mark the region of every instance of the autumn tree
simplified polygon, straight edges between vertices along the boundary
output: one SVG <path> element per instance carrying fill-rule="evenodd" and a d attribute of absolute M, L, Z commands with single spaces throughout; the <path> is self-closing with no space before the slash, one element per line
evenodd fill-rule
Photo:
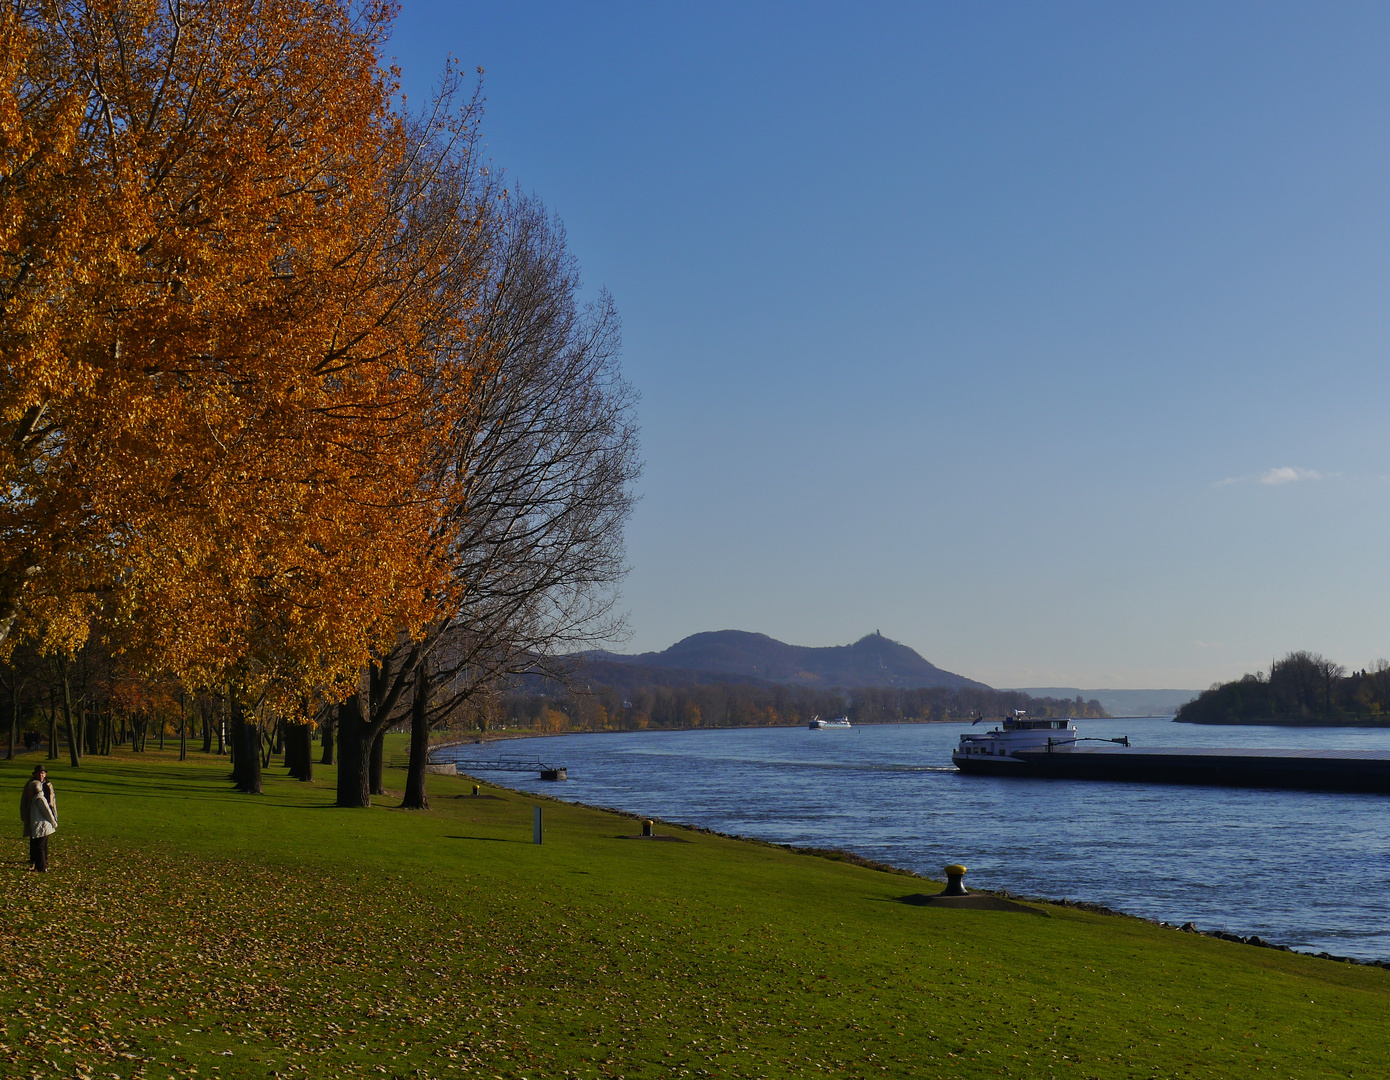
<path fill-rule="evenodd" d="M 474 113 L 467 102 L 410 126 L 392 109 L 394 82 L 378 63 L 392 8 L 308 0 L 37 0 L 6 5 L 0 20 L 0 306 L 0 643 L 41 629 L 69 653 L 84 637 L 97 604 L 186 685 L 230 693 L 237 739 L 259 706 L 296 701 L 308 688 L 349 687 L 371 646 L 420 630 L 449 586 L 434 503 L 422 496 L 420 470 L 444 404 L 465 397 L 471 368 L 437 365 L 436 341 L 467 339 L 470 241 L 477 217 L 462 199 Z"/>

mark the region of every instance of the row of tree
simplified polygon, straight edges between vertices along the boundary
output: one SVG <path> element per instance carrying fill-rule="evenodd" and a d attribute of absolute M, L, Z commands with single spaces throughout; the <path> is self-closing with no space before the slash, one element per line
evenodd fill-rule
<path fill-rule="evenodd" d="M 0 725 L 0 754 L 11 760 L 19 749 L 42 749 L 51 761 L 65 754 L 74 767 L 89 755 L 105 756 L 124 746 L 141 753 L 152 738 L 162 751 L 168 736 L 179 740 L 180 760 L 187 758 L 190 741 L 201 742 L 201 752 L 222 755 L 230 752 L 228 702 L 224 695 L 209 691 L 190 693 L 169 676 L 152 678 L 132 666 L 127 658 L 104 647 L 103 639 L 92 635 L 75 653 L 42 653 L 31 644 L 19 644 L 0 668 L 0 690 L 3 694 L 4 720 Z M 282 753 L 299 730 L 310 737 L 310 726 L 288 723 L 284 717 L 268 717 L 262 727 L 262 758 L 267 764 L 272 753 Z M 331 734 L 328 743 L 331 764 Z"/>
<path fill-rule="evenodd" d="M 19 745 L 27 749 L 46 747 L 49 759 L 57 759 L 60 747 L 65 744 L 74 766 L 88 754 L 108 754 L 121 745 L 143 750 L 152 732 L 162 749 L 166 733 L 182 734 L 185 747 L 190 727 L 206 732 L 206 748 L 212 748 L 212 727 L 206 704 L 191 699 L 169 680 L 149 680 L 89 643 L 74 655 L 62 653 L 41 654 L 31 646 L 18 646 L 0 669 L 0 689 L 4 692 L 5 719 L 0 740 L 6 758 L 13 758 Z M 219 753 L 225 730 L 218 728 Z M 182 725 L 169 722 L 171 717 L 182 717 Z"/>
<path fill-rule="evenodd" d="M 1271 664 L 1270 672 L 1246 673 L 1241 679 L 1211 687 L 1194 700 L 1181 707 L 1175 718 L 1179 722 L 1222 724 L 1280 722 L 1345 724 L 1350 722 L 1379 723 L 1390 721 L 1390 661 L 1379 660 L 1372 668 L 1352 671 L 1316 653 L 1298 650 Z"/>
<path fill-rule="evenodd" d="M 621 530 L 639 468 L 632 395 L 618 373 L 619 320 L 608 296 L 581 304 L 579 276 L 561 227 L 536 200 L 512 190 L 478 153 L 479 98 L 451 68 L 425 110 L 408 113 L 382 56 L 395 6 L 318 0 L 16 0 L 0 9 L 0 597 L 0 655 L 17 681 L 36 663 L 54 670 L 73 764 L 79 763 L 86 717 L 127 715 L 119 693 L 73 698 L 73 667 L 109 667 L 141 691 L 223 712 L 238 787 L 258 792 L 267 742 L 298 746 L 312 723 L 332 732 L 339 757 L 339 805 L 369 805 L 384 730 L 405 719 L 414 726 L 408 803 L 422 806 L 427 732 L 508 673 L 612 635 L 614 587 L 622 567 Z"/>
<path fill-rule="evenodd" d="M 1102 717 L 1106 715 L 1097 700 L 1037 698 L 1015 691 L 931 688 L 919 689 L 870 688 L 825 690 L 740 683 L 712 683 L 685 687 L 643 686 L 623 691 L 596 686 L 581 694 L 555 687 L 549 692 L 512 692 L 501 695 L 498 709 L 480 719 L 486 722 L 545 731 L 671 729 L 707 727 L 741 727 L 803 724 L 818 716 L 825 719 L 844 716 L 857 723 L 969 720 L 1005 716 L 1021 710 L 1035 717 Z"/>

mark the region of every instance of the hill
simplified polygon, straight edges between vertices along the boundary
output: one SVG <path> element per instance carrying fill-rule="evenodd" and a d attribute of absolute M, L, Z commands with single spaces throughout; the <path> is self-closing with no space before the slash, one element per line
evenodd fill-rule
<path fill-rule="evenodd" d="M 790 645 L 762 634 L 731 630 L 693 634 L 662 651 L 628 656 L 610 653 L 596 654 L 591 661 L 606 664 L 630 664 L 644 668 L 686 673 L 679 681 L 691 683 L 707 682 L 712 674 L 726 681 L 753 681 L 811 688 L 849 687 L 976 689 L 989 689 L 988 685 L 936 667 L 909 647 L 877 634 L 867 635 L 849 646 L 813 647 Z"/>
<path fill-rule="evenodd" d="M 932 667 L 910 650 L 903 650 L 936 673 L 923 679 L 953 678 L 967 685 L 886 685 L 882 672 L 876 673 L 881 685 L 863 685 L 864 674 L 840 663 L 824 681 L 776 681 L 760 676 L 766 667 L 720 672 L 661 665 L 661 652 L 630 658 L 595 652 L 571 658 L 563 678 L 534 673 L 513 681 L 498 703 L 501 712 L 490 721 L 508 727 L 548 731 L 603 729 L 672 729 L 692 727 L 741 727 L 805 723 L 814 716 L 846 716 L 856 724 L 960 720 L 1008 715 L 1021 709 L 1038 718 L 1077 717 L 1095 718 L 1107 715 L 1098 702 L 1030 696 L 1019 691 L 997 691 Z M 902 675 L 901 666 L 889 675 L 905 682 L 917 681 Z M 701 657 L 687 662 L 713 664 L 720 660 Z"/>

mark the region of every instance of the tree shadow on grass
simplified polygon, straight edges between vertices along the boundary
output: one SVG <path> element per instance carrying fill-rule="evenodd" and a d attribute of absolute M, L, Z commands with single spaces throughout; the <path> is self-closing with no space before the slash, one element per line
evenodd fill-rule
<path fill-rule="evenodd" d="M 226 792 L 217 792 L 172 785 L 146 784 L 138 790 L 129 790 L 118 787 L 101 788 L 94 786 L 79 789 L 69 788 L 66 793 L 62 787 L 57 788 L 60 804 L 65 793 L 72 797 L 79 795 L 118 798 L 188 800 L 192 799 L 205 800 L 225 795 L 236 795 L 240 793 L 230 789 Z"/>
<path fill-rule="evenodd" d="M 307 785 L 304 794 L 292 788 L 269 783 L 260 795 L 237 791 L 228 778 L 207 779 L 191 777 L 171 782 L 167 774 L 159 774 L 159 780 L 136 777 L 134 782 L 127 783 L 124 776 L 118 779 L 90 776 L 79 777 L 72 774 L 57 777 L 57 791 L 61 806 L 64 792 L 89 797 L 232 803 L 244 799 L 257 800 L 261 805 L 289 810 L 338 809 L 333 800 L 337 797 L 331 789 L 317 788 L 328 798 L 327 802 L 305 802 L 302 795 L 316 790 Z"/>
<path fill-rule="evenodd" d="M 232 761 L 226 756 L 210 755 L 206 757 L 192 755 L 184 762 L 168 756 L 160 757 L 153 751 L 148 758 L 107 755 L 90 752 L 81 756 L 81 764 L 74 769 L 66 752 L 59 759 L 46 761 L 51 770 L 61 774 L 69 773 L 76 775 L 89 771 L 101 771 L 120 776 L 165 773 L 170 769 L 186 769 L 191 776 L 194 771 L 214 771 L 218 769 L 230 770 Z"/>
<path fill-rule="evenodd" d="M 495 837 L 464 836 L 447 834 L 442 837 L 448 839 L 482 841 L 512 843 L 528 843 L 529 841 L 515 839 Z"/>
<path fill-rule="evenodd" d="M 225 787 L 220 786 L 214 787 L 195 784 L 177 784 L 144 782 L 137 788 L 131 788 L 126 785 L 85 784 L 79 788 L 73 784 L 72 794 L 97 795 L 110 797 L 217 800 L 250 797 L 262 799 L 269 805 L 300 806 L 299 802 L 283 796 L 279 798 L 268 792 L 255 797 L 238 791 L 228 782 Z M 59 786 L 58 793 L 61 803 L 63 788 Z"/>

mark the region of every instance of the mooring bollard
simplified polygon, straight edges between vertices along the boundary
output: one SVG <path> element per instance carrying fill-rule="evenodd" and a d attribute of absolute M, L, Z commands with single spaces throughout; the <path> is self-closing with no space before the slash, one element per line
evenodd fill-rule
<path fill-rule="evenodd" d="M 473 796 L 479 796 L 481 793 L 480 785 L 474 784 L 472 792 Z"/>
<path fill-rule="evenodd" d="M 650 837 L 654 835 L 654 824 L 652 820 L 647 819 L 642 822 L 642 835 L 645 837 Z"/>
<path fill-rule="evenodd" d="M 533 816 L 533 843 L 539 845 L 543 843 L 543 825 L 542 808 L 539 806 L 535 806 Z"/>
<path fill-rule="evenodd" d="M 960 896 L 969 895 L 963 884 L 962 879 L 967 872 L 967 868 L 959 864 L 953 864 L 943 867 L 948 880 L 946 887 L 940 895 L 945 896 Z"/>

